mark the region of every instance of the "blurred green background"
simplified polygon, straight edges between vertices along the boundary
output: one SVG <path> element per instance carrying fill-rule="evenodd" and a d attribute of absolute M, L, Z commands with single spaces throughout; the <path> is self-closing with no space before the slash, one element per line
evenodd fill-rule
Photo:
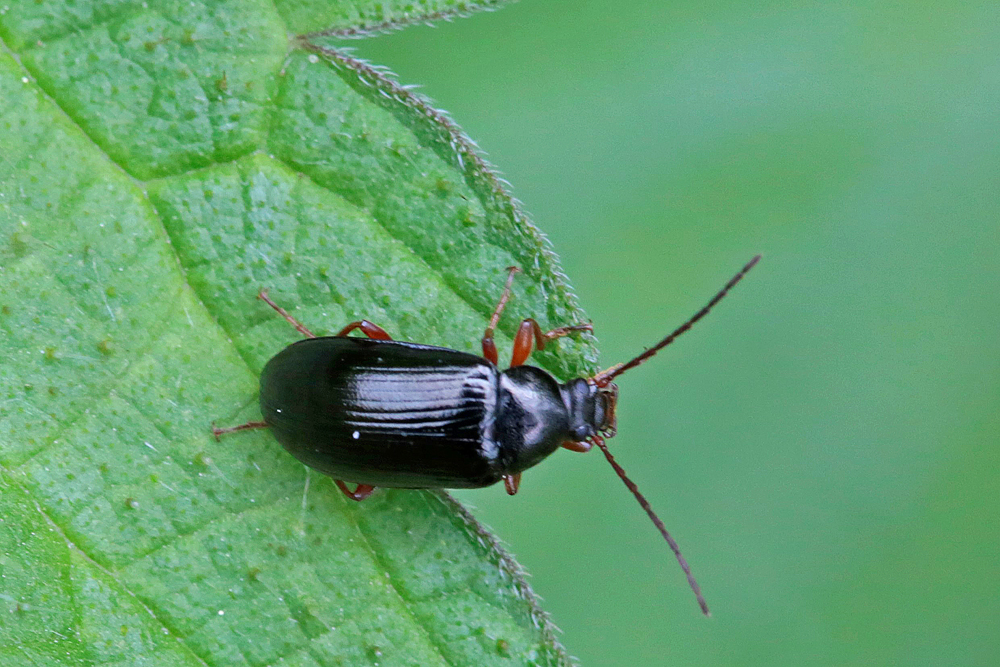
<path fill-rule="evenodd" d="M 656 531 L 598 453 L 560 453 L 526 475 L 519 496 L 510 500 L 500 488 L 460 494 L 526 564 L 569 649 L 587 665 L 759 665 L 824 664 L 987 665 L 1000 663 L 1000 50 L 1000 4 L 984 3 L 789 3 L 526 0 L 498 12 L 353 43 L 358 55 L 388 66 L 448 110 L 503 170 L 539 226 L 549 235 L 597 330 L 606 365 L 630 357 L 688 317 L 754 252 L 765 260 L 714 314 L 660 357 L 621 379 L 620 434 L 610 445 L 678 538 L 715 612 L 702 619 L 681 573 Z"/>

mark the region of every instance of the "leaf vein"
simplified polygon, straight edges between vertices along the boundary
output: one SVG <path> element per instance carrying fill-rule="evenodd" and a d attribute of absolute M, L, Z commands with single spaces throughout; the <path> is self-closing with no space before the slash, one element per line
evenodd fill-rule
<path fill-rule="evenodd" d="M 350 516 L 352 522 L 361 538 L 361 542 L 369 552 L 374 563 L 383 573 L 390 574 L 387 578 L 390 587 L 398 598 L 402 607 L 411 621 L 424 635 L 429 643 L 440 656 L 444 664 L 449 665 L 453 664 L 445 655 L 442 642 L 413 612 L 407 600 L 384 564 L 382 555 L 373 543 L 357 518 L 355 511 L 352 509 L 344 513 Z"/>
<path fill-rule="evenodd" d="M 111 580 L 124 592 L 129 596 L 164 630 L 179 643 L 182 648 L 204 666 L 208 667 L 209 663 L 204 656 L 200 655 L 187 643 L 185 639 L 156 614 L 154 610 L 147 605 L 126 585 L 117 577 L 115 572 L 103 566 L 89 553 L 71 540 L 63 528 L 45 509 L 40 502 L 34 499 L 29 492 L 13 475 L 4 475 L 8 482 L 19 488 L 32 503 L 45 520 L 60 536 L 64 540 L 68 550 L 74 550 L 83 556 L 91 566 L 97 569 Z M 0 472 L 4 472 L 1 467 Z"/>
<path fill-rule="evenodd" d="M 122 385 L 128 377 L 129 369 L 144 358 L 148 353 L 166 334 L 169 329 L 169 321 L 152 337 L 134 357 L 126 361 L 125 367 L 117 373 L 109 378 L 110 382 L 98 391 L 86 398 L 87 407 L 82 409 L 63 423 L 49 441 L 15 467 L 22 469 L 36 458 L 52 449 L 68 432 L 89 415 L 92 408 L 108 401 L 118 387 Z"/>
<path fill-rule="evenodd" d="M 538 229 L 523 210 L 518 200 L 510 193 L 508 185 L 484 157 L 476 145 L 445 112 L 434 107 L 427 99 L 400 85 L 390 74 L 340 50 L 317 45 L 304 38 L 299 43 L 304 50 L 321 55 L 341 72 L 345 69 L 352 71 L 360 82 L 374 89 L 386 99 L 409 109 L 443 135 L 452 152 L 453 166 L 461 172 L 485 207 L 512 223 L 509 231 L 521 239 L 531 255 L 530 264 L 519 267 L 538 279 L 546 292 L 547 318 L 552 319 L 553 295 L 558 295 L 575 321 L 585 321 L 585 316 L 568 284 L 567 276 L 559 269 L 558 259 L 549 241 Z M 431 267 L 442 279 L 449 289 L 487 319 L 492 312 L 493 303 L 476 306 L 474 299 L 439 270 Z M 567 369 L 560 369 L 554 346 L 553 351 L 535 352 L 535 362 L 558 375 L 564 374 Z M 592 373 L 598 371 L 593 343 L 597 340 L 592 334 L 582 334 L 581 340 L 589 341 L 591 353 L 584 360 L 585 372 Z M 512 335 L 518 323 L 504 320 L 499 327 Z M 403 240 L 397 238 L 430 266 L 429 261 Z M 275 156 L 297 173 L 302 173 L 295 165 Z M 395 238 L 383 222 L 372 217 Z M 329 191 L 324 185 L 303 174 L 319 186 Z M 423 147 L 436 152 L 435 148 L 420 142 Z M 550 279 L 544 276 L 545 270 L 552 275 Z M 554 322 L 558 326 L 566 323 Z"/>

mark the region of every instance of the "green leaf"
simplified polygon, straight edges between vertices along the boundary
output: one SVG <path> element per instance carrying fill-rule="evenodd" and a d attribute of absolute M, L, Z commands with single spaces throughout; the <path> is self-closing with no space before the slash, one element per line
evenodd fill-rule
<path fill-rule="evenodd" d="M 552 326 L 583 320 L 551 251 L 468 139 L 447 117 L 373 67 L 286 31 L 335 26 L 362 29 L 376 21 L 414 19 L 392 3 L 121 1 L 38 3 L 26 0 L 0 10 L 0 463 L 0 664 L 558 665 L 570 662 L 517 565 L 467 512 L 443 492 L 383 491 L 361 504 L 345 500 L 329 480 L 298 465 L 265 431 L 239 434 L 216 444 L 209 423 L 233 424 L 256 417 L 257 374 L 269 357 L 296 339 L 297 333 L 255 297 L 261 287 L 318 333 L 332 333 L 348 321 L 368 317 L 397 337 L 475 352 L 509 264 L 525 268 L 500 329 L 509 333 L 525 315 Z M 596 368 L 593 340 L 562 340 L 538 360 L 558 375 L 584 374 Z M 470 3 L 422 3 L 429 19 L 474 8 Z"/>

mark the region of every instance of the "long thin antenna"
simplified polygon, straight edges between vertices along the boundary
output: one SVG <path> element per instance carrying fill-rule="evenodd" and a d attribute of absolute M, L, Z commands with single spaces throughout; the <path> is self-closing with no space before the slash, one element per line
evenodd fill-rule
<path fill-rule="evenodd" d="M 729 291 L 742 280 L 745 275 L 759 262 L 762 256 L 758 254 L 749 262 L 712 298 L 710 302 L 687 321 L 654 346 L 626 363 L 615 366 L 597 375 L 593 380 L 600 386 L 605 386 L 615 377 L 643 363 L 672 342 L 710 312 L 713 307 L 726 296 Z"/>
<path fill-rule="evenodd" d="M 693 575 L 687 562 L 681 553 L 678 545 L 666 529 L 664 524 L 655 513 L 646 499 L 640 492 L 635 484 L 629 478 L 622 467 L 615 460 L 602 437 L 596 435 L 591 439 L 601 449 L 608 461 L 645 511 L 666 541 L 675 555 L 683 571 L 703 613 L 707 616 L 711 616 L 708 606 L 701 592 L 700 587 Z"/>

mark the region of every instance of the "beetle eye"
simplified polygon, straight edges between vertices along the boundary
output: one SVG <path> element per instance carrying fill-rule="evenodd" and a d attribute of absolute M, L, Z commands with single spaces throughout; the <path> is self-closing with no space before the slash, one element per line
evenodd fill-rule
<path fill-rule="evenodd" d="M 594 408 L 593 423 L 596 429 L 600 430 L 604 428 L 606 424 L 607 410 L 607 400 L 603 393 L 599 393 L 594 402 Z"/>

